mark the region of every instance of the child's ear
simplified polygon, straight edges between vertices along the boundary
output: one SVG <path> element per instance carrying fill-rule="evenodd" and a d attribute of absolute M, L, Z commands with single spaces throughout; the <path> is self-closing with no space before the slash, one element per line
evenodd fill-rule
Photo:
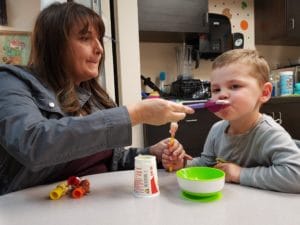
<path fill-rule="evenodd" d="M 273 86 L 271 82 L 267 82 L 263 84 L 262 94 L 260 98 L 261 102 L 264 103 L 268 101 L 271 97 L 272 91 Z"/>

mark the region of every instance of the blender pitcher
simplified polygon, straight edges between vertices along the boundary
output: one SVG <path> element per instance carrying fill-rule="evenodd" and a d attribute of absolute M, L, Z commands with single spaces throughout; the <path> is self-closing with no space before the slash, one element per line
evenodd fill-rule
<path fill-rule="evenodd" d="M 191 78 L 192 76 L 192 70 L 193 66 L 192 53 L 193 46 L 191 45 L 186 45 L 185 42 L 182 46 L 178 46 L 174 49 L 176 49 L 176 51 L 177 69 L 178 77 L 185 78 Z"/>

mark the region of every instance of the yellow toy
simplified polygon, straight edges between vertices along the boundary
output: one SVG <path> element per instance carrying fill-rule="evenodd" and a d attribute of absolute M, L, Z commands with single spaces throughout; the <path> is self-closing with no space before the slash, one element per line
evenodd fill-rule
<path fill-rule="evenodd" d="M 51 200 L 57 200 L 59 199 L 64 195 L 68 193 L 69 187 L 67 183 L 68 182 L 63 182 L 56 186 L 57 187 L 50 192 L 49 196 Z"/>

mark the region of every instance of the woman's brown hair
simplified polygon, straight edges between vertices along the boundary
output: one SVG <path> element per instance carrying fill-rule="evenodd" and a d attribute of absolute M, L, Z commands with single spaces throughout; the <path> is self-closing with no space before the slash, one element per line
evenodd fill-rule
<path fill-rule="evenodd" d="M 93 26 L 98 33 L 100 42 L 103 47 L 103 39 L 105 31 L 105 26 L 100 16 L 92 10 L 82 5 L 75 3 L 70 2 L 66 3 L 54 3 L 43 10 L 39 15 L 36 21 L 32 36 L 32 47 L 28 66 L 39 78 L 51 86 L 51 87 L 57 95 L 58 100 L 60 103 L 63 111 L 71 115 L 90 114 L 91 112 L 92 105 L 99 105 L 99 103 L 105 107 L 108 108 L 114 107 L 115 105 L 106 92 L 99 84 L 97 79 L 98 77 L 81 83 L 79 87 L 83 88 L 92 93 L 92 95 L 88 102 L 81 108 L 76 92 L 76 85 L 67 74 L 64 63 L 65 51 L 68 45 L 68 40 L 71 29 L 75 26 L 83 25 L 82 31 L 87 33 L 90 26 Z M 99 73 L 103 65 L 104 53 L 103 53 L 99 67 Z"/>

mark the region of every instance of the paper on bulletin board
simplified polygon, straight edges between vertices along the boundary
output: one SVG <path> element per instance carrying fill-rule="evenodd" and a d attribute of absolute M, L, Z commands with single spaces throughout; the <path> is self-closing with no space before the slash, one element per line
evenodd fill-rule
<path fill-rule="evenodd" d="M 27 65 L 29 58 L 31 47 L 31 36 L 30 38 L 31 33 L 29 32 L 13 31 L 4 31 L 0 30 L 0 64 L 8 64 L 23 65 Z"/>

